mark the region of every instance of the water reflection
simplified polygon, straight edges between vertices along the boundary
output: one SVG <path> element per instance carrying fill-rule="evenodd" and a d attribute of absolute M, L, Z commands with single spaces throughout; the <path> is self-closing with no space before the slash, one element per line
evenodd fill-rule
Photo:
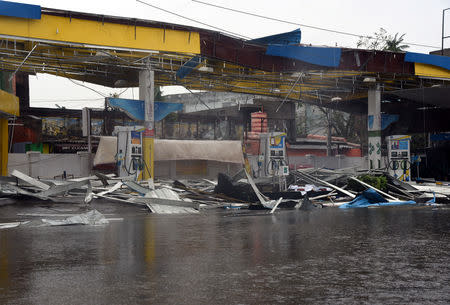
<path fill-rule="evenodd" d="M 141 213 L 125 216 L 123 222 L 115 222 L 103 227 L 80 227 L 26 228 L 0 231 L 0 303 L 35 304 L 90 304 L 159 303 L 168 304 L 191 303 L 199 304 L 312 303 L 404 303 L 412 301 L 420 303 L 433 303 L 448 300 L 448 289 L 449 210 L 444 209 L 436 210 L 410 207 L 395 209 L 357 209 L 353 210 L 325 209 L 308 212 L 280 211 L 275 215 L 260 215 L 210 211 L 200 215 L 178 216 L 164 216 Z"/>
<path fill-rule="evenodd" d="M 9 273 L 8 254 L 8 250 L 7 235 L 4 233 L 0 231 L 0 293 L 6 293 L 9 287 Z"/>

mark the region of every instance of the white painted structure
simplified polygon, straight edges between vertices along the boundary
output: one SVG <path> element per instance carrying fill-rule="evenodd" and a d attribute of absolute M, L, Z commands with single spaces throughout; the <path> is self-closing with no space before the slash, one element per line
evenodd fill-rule
<path fill-rule="evenodd" d="M 377 86 L 368 90 L 368 161 L 369 159 L 368 166 L 369 169 L 377 169 L 382 167 L 381 156 L 381 93 L 379 85 L 375 85 Z"/>
<path fill-rule="evenodd" d="M 8 173 L 11 173 L 15 169 L 23 173 L 33 177 L 37 177 L 52 178 L 63 175 L 65 170 L 66 175 L 77 177 L 88 176 L 90 175 L 90 161 L 88 152 L 79 152 L 76 154 L 42 154 L 38 152 L 31 151 L 24 154 L 22 153 L 13 153 L 9 154 L 8 167 Z"/>
<path fill-rule="evenodd" d="M 19 153 L 9 154 L 8 172 L 10 173 L 15 169 L 28 175 L 33 177 L 52 178 L 63 175 L 64 170 L 69 177 L 81 177 L 90 175 L 89 156 L 88 152 L 80 152 L 76 154 L 42 154 L 38 152 L 29 152 L 25 154 Z M 176 178 L 180 179 L 190 177 L 207 178 L 216 179 L 219 172 L 233 174 L 242 168 L 242 164 L 233 162 L 223 162 L 215 160 L 204 160 L 203 163 L 197 164 L 200 161 L 182 160 L 161 160 L 155 159 L 155 178 Z M 294 167 L 328 168 L 333 169 L 352 167 L 364 168 L 367 163 L 367 157 L 348 157 L 338 156 L 334 157 L 308 156 L 295 156 L 289 158 L 289 164 Z M 203 166 L 206 168 L 201 175 L 189 174 L 182 174 L 189 170 L 189 166 L 196 168 Z M 251 157 L 249 159 L 254 169 L 257 165 L 257 156 L 253 161 Z"/>

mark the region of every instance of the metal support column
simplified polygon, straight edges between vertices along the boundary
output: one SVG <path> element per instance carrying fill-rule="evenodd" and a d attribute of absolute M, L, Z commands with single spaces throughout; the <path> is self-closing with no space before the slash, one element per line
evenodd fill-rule
<path fill-rule="evenodd" d="M 151 185 L 153 185 L 154 173 L 154 72 L 149 69 L 139 71 L 139 99 L 144 100 L 145 104 L 144 110 L 145 112 L 145 120 L 144 125 L 145 129 L 143 133 L 143 160 L 145 164 L 145 168 L 143 170 L 143 179 L 148 180 Z"/>
<path fill-rule="evenodd" d="M 441 44 L 441 54 L 443 57 L 444 53 L 444 39 L 450 38 L 450 36 L 444 36 L 445 34 L 445 12 L 448 10 L 450 10 L 450 8 L 447 8 L 443 10 L 442 15 L 442 27 Z"/>
<path fill-rule="evenodd" d="M 381 95 L 380 86 L 377 84 L 375 87 L 368 90 L 368 158 L 369 162 L 368 167 L 370 169 L 376 169 L 381 168 Z"/>

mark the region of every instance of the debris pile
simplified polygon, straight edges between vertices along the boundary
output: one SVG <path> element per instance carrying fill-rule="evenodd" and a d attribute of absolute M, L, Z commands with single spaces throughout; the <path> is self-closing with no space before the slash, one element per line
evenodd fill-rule
<path fill-rule="evenodd" d="M 237 209 L 265 209 L 273 213 L 279 208 L 306 210 L 316 208 L 338 206 L 345 208 L 415 204 L 448 203 L 450 199 L 450 187 L 444 184 L 436 185 L 429 183 L 417 185 L 399 181 L 381 171 L 369 172 L 357 172 L 355 168 L 337 170 L 321 169 L 300 169 L 291 171 L 284 184 L 286 189 L 280 189 L 281 182 L 275 177 L 264 177 L 253 179 L 244 169 L 233 176 L 219 173 L 217 182 L 205 179 L 189 180 L 160 180 L 154 183 L 146 181 L 133 181 L 133 177 L 117 177 L 113 174 L 107 175 L 100 174 L 76 179 L 56 180 L 36 179 L 16 170 L 11 173 L 11 177 L 0 177 L 0 198 L 18 199 L 22 200 L 27 198 L 60 203 L 75 203 L 87 206 L 93 200 L 105 200 L 141 206 L 153 213 L 162 214 L 196 214 L 203 210 L 216 208 Z M 91 215 L 71 217 L 61 220 L 43 220 L 43 222 L 52 225 L 59 225 L 85 222 L 91 224 L 93 218 L 99 217 L 94 223 L 104 223 L 97 211 L 90 211 Z"/>

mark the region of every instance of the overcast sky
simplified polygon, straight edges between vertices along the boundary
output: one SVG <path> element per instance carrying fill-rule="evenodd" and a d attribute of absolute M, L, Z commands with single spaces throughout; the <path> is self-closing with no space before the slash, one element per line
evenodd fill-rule
<path fill-rule="evenodd" d="M 437 50 L 441 47 L 442 9 L 450 7 L 450 0 L 379 0 L 375 1 L 353 0 L 269 0 L 249 0 L 245 1 L 227 0 L 201 0 L 209 3 L 302 24 L 362 35 L 371 35 L 381 27 L 391 34 L 405 34 L 405 42 L 435 46 Z M 295 30 L 298 26 L 259 18 L 208 6 L 188 0 L 142 0 L 158 7 L 246 37 L 255 38 Z M 40 0 L 26 0 L 20 2 L 40 5 L 44 7 L 117 16 L 130 17 L 196 26 L 205 28 L 207 27 L 164 12 L 132 0 L 113 1 L 109 0 Z M 72 108 L 81 108 L 87 105 L 91 107 L 103 106 L 102 96 L 92 91 L 74 84 L 68 80 L 40 74 L 36 77 L 30 76 L 31 100 L 32 107 L 55 107 L 55 104 Z M 314 45 L 322 45 L 348 47 L 355 47 L 359 38 L 304 27 L 300 27 L 302 31 L 302 43 L 310 43 Z M 106 95 L 120 92 L 124 89 L 108 88 L 84 83 Z M 410 46 L 409 51 L 427 53 L 436 49 L 424 47 Z M 138 98 L 138 91 L 136 87 L 134 90 L 128 89 L 121 97 Z M 445 35 L 450 35 L 450 9 L 446 14 Z M 162 90 L 166 94 L 179 92 L 179 90 L 168 88 Z M 450 47 L 450 39 L 446 39 L 445 47 Z M 83 101 L 66 101 L 81 99 Z"/>

